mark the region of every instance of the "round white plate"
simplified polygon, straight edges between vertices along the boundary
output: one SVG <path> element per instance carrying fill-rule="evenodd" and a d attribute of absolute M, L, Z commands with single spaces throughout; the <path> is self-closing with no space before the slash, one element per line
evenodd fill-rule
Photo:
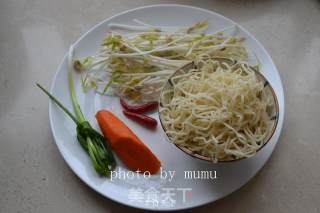
<path fill-rule="evenodd" d="M 173 145 L 167 142 L 159 124 L 156 131 L 147 130 L 124 117 L 117 97 L 107 97 L 98 95 L 93 92 L 83 93 L 81 87 L 79 75 L 74 75 L 77 95 L 83 112 L 88 120 L 92 123 L 95 128 L 99 129 L 95 119 L 95 112 L 100 109 L 105 108 L 110 110 L 130 127 L 138 136 L 154 153 L 161 161 L 163 171 L 175 171 L 174 176 L 170 182 L 168 174 L 166 179 L 159 173 L 148 178 L 129 172 L 118 159 L 118 170 L 113 179 L 99 177 L 92 167 L 90 159 L 76 140 L 75 124 L 54 104 L 50 102 L 49 109 L 50 123 L 54 138 L 59 149 L 66 162 L 77 175 L 81 179 L 92 188 L 106 197 L 123 204 L 138 208 L 160 210 L 170 210 L 185 209 L 205 204 L 219 199 L 238 189 L 250 180 L 263 166 L 270 156 L 278 140 L 283 123 L 284 115 L 284 97 L 282 84 L 277 70 L 270 56 L 261 44 L 248 32 L 239 26 L 239 35 L 246 37 L 245 45 L 256 53 L 261 62 L 263 74 L 267 77 L 274 89 L 278 98 L 280 107 L 279 123 L 274 135 L 270 142 L 256 155 L 252 158 L 232 163 L 227 163 L 216 165 L 203 162 L 192 158 L 183 153 Z M 80 57 L 94 54 L 97 50 L 108 29 L 108 23 L 136 24 L 131 20 L 137 19 L 156 26 L 187 26 L 198 21 L 206 19 L 210 22 L 208 32 L 212 32 L 236 24 L 229 19 L 211 11 L 188 6 L 167 4 L 169 5 L 156 5 L 143 7 L 123 12 L 108 19 L 97 25 L 81 37 L 74 45 L 75 57 Z M 55 95 L 70 109 L 72 109 L 68 88 L 67 77 L 67 61 L 65 57 L 58 69 L 53 81 L 51 91 Z M 185 171 L 211 171 L 216 174 L 217 179 L 184 179 Z M 156 112 L 153 117 L 158 119 Z"/>

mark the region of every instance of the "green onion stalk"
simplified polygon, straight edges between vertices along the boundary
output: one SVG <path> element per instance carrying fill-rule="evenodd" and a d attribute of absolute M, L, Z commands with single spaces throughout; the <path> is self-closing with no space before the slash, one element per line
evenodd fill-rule
<path fill-rule="evenodd" d="M 77 139 L 83 148 L 89 155 L 95 170 L 102 176 L 106 176 L 109 177 L 111 172 L 116 166 L 116 162 L 114 157 L 110 146 L 108 142 L 100 133 L 95 130 L 85 118 L 78 103 L 76 95 L 74 86 L 72 72 L 69 66 L 68 77 L 69 89 L 72 103 L 75 114 L 75 116 L 58 100 L 44 88 L 40 84 L 36 84 L 44 93 L 48 95 L 51 100 L 55 103 L 73 120 L 76 125 Z"/>

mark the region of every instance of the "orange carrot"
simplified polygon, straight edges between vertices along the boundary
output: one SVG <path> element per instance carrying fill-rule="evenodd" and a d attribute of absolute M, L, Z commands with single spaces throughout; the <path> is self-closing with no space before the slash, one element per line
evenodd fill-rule
<path fill-rule="evenodd" d="M 151 151 L 131 130 L 119 119 L 112 113 L 106 110 L 101 110 L 96 113 L 96 118 L 103 133 L 103 134 L 109 141 L 113 150 L 129 169 L 133 171 L 137 171 L 138 170 L 142 172 L 148 171 L 152 174 L 156 173 L 159 171 L 161 163 L 158 159 Z"/>

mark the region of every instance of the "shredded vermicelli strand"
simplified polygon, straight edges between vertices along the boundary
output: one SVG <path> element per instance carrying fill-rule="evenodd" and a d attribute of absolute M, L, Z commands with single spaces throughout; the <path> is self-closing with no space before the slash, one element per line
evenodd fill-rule
<path fill-rule="evenodd" d="M 273 124 L 270 114 L 267 109 L 275 107 L 271 95 L 265 91 L 264 82 L 260 80 L 254 70 L 249 65 L 238 62 L 232 65 L 214 59 L 210 59 L 204 56 L 206 59 L 198 61 L 197 68 L 189 70 L 187 73 L 177 75 L 171 78 L 172 87 L 166 87 L 161 96 L 162 106 L 160 109 L 160 116 L 165 130 L 170 140 L 178 145 L 186 148 L 201 155 L 212 158 L 215 162 L 242 158 L 253 156 L 260 147 L 266 142 L 264 140 L 270 132 Z"/>

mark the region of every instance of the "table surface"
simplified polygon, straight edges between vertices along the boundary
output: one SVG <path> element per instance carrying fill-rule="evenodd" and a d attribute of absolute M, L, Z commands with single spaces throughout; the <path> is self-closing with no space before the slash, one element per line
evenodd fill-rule
<path fill-rule="evenodd" d="M 81 1 L 73 0 L 34 0 L 30 1 L 2 0 L 0 4 L 0 174 L 0 212 L 6 213 L 17 212 L 29 213 L 44 212 L 105 212 L 127 211 L 140 212 L 109 200 L 96 193 L 75 176 L 61 157 L 53 140 L 48 121 L 48 99 L 34 86 L 35 82 L 40 82 L 44 85 L 49 85 L 63 56 L 71 43 L 97 23 L 121 11 L 148 4 L 169 3 L 187 4 L 212 10 L 232 19 L 239 23 L 256 36 L 270 53 L 279 70 L 284 86 L 286 102 L 286 113 L 283 131 L 278 144 L 271 158 L 257 176 L 238 191 L 221 200 L 192 210 L 202 212 L 320 212 L 319 198 L 320 192 L 320 131 L 319 127 L 320 121 L 319 109 L 320 99 L 319 87 L 320 73 L 320 2 L 316 0 L 295 1 L 275 0 L 192 0 L 170 1 L 156 0 L 152 1 L 142 0 L 85 0 Z"/>

